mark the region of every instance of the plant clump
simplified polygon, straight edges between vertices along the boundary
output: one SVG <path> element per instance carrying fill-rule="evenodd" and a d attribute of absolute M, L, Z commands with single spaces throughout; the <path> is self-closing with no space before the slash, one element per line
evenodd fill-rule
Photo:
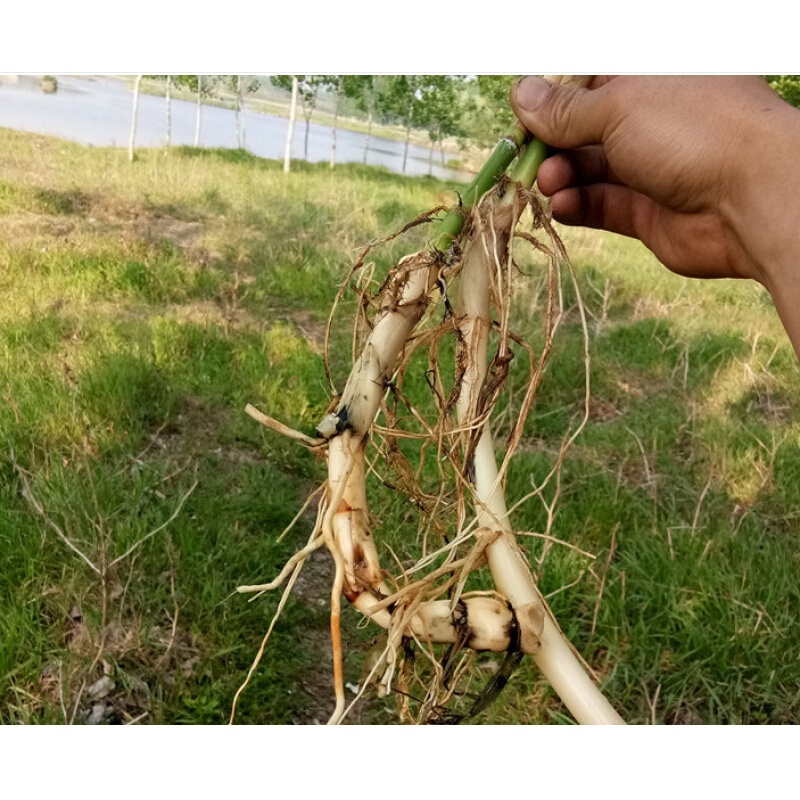
<path fill-rule="evenodd" d="M 545 148 L 531 140 L 507 174 L 493 162 L 488 181 L 484 173 L 442 220 L 440 208 L 423 215 L 385 242 L 420 224 L 438 223 L 429 247 L 401 259 L 382 277 L 368 258 L 378 242 L 365 248 L 341 286 L 328 328 L 324 359 L 332 390 L 329 410 L 312 437 L 292 430 L 249 406 L 247 411 L 272 429 L 295 438 L 327 462 L 328 478 L 309 499 L 316 504 L 316 521 L 308 540 L 271 583 L 239 587 L 239 591 L 259 594 L 285 585 L 276 620 L 307 557 L 325 546 L 336 564 L 330 602 L 336 707 L 330 722 L 340 722 L 354 705 L 346 703 L 341 636 L 341 596 L 386 633 L 370 659 L 358 696 L 374 685 L 381 696 L 395 694 L 402 720 L 420 723 L 463 721 L 482 711 L 504 686 L 525 653 L 532 657 L 579 722 L 620 722 L 562 633 L 537 586 L 517 539 L 519 532 L 541 537 L 548 547 L 560 542 L 552 528 L 563 459 L 588 416 L 588 347 L 585 351 L 586 400 L 583 416 L 572 423 L 548 474 L 524 496 L 507 503 L 504 489 L 513 453 L 520 446 L 565 307 L 563 283 L 570 282 L 587 337 L 580 295 L 567 255 L 532 184 Z M 347 294 L 356 296 L 352 341 L 353 367 L 341 389 L 332 378 L 331 361 L 342 358 L 330 339 L 337 311 Z M 541 328 L 535 342 L 526 342 L 515 329 L 514 298 L 524 281 L 536 283 L 546 299 L 537 312 Z M 406 508 L 402 553 L 382 545 L 376 510 L 400 499 Z M 514 530 L 513 513 L 522 503 L 541 502 L 548 513 L 544 531 L 521 532 Z M 470 687 L 480 652 L 505 654 L 488 686 L 476 693 Z M 495 440 L 504 438 L 498 465 Z"/>

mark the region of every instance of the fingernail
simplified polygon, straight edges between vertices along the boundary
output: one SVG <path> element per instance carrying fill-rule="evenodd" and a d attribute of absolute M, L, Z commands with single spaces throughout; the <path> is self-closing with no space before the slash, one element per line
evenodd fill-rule
<path fill-rule="evenodd" d="M 531 111 L 536 110 L 545 97 L 549 93 L 550 84 L 543 79 L 533 76 L 528 76 L 520 79 L 517 84 L 516 91 L 516 100 L 520 108 L 524 110 Z"/>

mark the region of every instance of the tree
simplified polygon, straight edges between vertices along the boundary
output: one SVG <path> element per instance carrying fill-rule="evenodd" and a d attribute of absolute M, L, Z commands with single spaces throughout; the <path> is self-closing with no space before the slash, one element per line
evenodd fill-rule
<path fill-rule="evenodd" d="M 143 76 L 149 80 L 161 82 L 163 81 L 165 85 L 165 112 L 166 120 L 165 143 L 165 147 L 169 149 L 171 142 L 171 88 L 173 83 L 177 82 L 170 74 L 165 75 L 148 75 Z"/>
<path fill-rule="evenodd" d="M 367 131 L 362 162 L 367 164 L 367 156 L 371 139 L 371 132 L 374 119 L 378 112 L 378 99 L 380 80 L 379 76 L 367 75 L 347 75 L 341 77 L 341 85 L 344 96 L 355 101 L 356 107 L 367 115 Z"/>
<path fill-rule="evenodd" d="M 328 76 L 318 76 L 320 80 L 320 85 L 329 91 L 335 94 L 334 115 L 332 130 L 330 165 L 331 170 L 335 167 L 336 159 L 337 136 L 338 120 L 340 112 L 342 99 L 344 96 L 344 80 L 346 76 L 330 75 Z"/>
<path fill-rule="evenodd" d="M 291 76 L 291 99 L 289 120 L 285 150 L 284 164 L 283 171 L 288 174 L 290 170 L 291 150 L 296 116 L 297 104 L 299 89 L 299 80 L 297 76 Z"/>
<path fill-rule="evenodd" d="M 135 80 L 133 94 L 133 104 L 131 128 L 128 152 L 129 150 L 129 161 L 134 161 L 134 145 L 136 130 L 140 89 L 140 85 L 143 77 L 143 75 L 137 75 Z"/>
<path fill-rule="evenodd" d="M 172 80 L 170 75 L 165 75 L 165 95 L 166 123 L 165 147 L 169 149 L 171 142 L 171 88 Z"/>
<path fill-rule="evenodd" d="M 194 75 L 154 75 L 146 77 L 165 82 L 166 127 L 165 142 L 165 146 L 169 147 L 171 143 L 171 96 L 173 86 L 178 90 L 184 89 L 193 93 L 198 92 L 198 119 L 196 129 L 196 147 L 199 142 L 200 116 L 200 108 L 199 103 L 200 99 L 199 88 L 201 88 L 201 80 L 200 76 Z"/>
<path fill-rule="evenodd" d="M 260 82 L 257 79 L 245 80 L 244 76 L 236 75 L 228 77 L 226 82 L 233 91 L 236 98 L 236 120 L 237 142 L 240 149 L 246 149 L 246 137 L 243 92 L 250 93 L 257 91 L 260 86 Z"/>
<path fill-rule="evenodd" d="M 405 140 L 402 171 L 404 175 L 406 170 L 411 131 L 417 120 L 420 88 L 422 83 L 422 77 L 414 75 L 408 76 L 396 75 L 388 76 L 382 87 L 382 91 L 379 97 L 379 106 L 383 114 L 398 119 L 405 130 Z"/>
<path fill-rule="evenodd" d="M 199 148 L 200 144 L 201 127 L 202 107 L 202 93 L 203 91 L 202 76 L 198 74 L 197 79 L 197 95 L 196 118 L 196 122 L 194 146 Z"/>
<path fill-rule="evenodd" d="M 411 132 L 413 128 L 421 128 L 428 131 L 431 142 L 440 144 L 446 136 L 454 135 L 463 129 L 460 122 L 461 108 L 459 84 L 463 80 L 457 76 L 445 75 L 399 75 L 387 77 L 380 85 L 381 90 L 377 97 L 377 104 L 383 114 L 398 120 L 405 130 L 405 142 L 402 172 L 406 172 Z"/>
<path fill-rule="evenodd" d="M 465 99 L 462 120 L 465 134 L 482 146 L 492 146 L 508 129 L 513 120 L 513 114 L 509 102 L 509 92 L 516 77 L 509 75 L 478 75 L 475 79 L 464 81 Z"/>
<path fill-rule="evenodd" d="M 271 81 L 276 87 L 294 91 L 292 82 L 296 77 L 298 97 L 302 106 L 305 124 L 304 151 L 304 158 L 308 161 L 308 146 L 310 123 L 316 103 L 319 90 L 325 83 L 325 76 L 315 76 L 300 75 L 296 76 L 272 76 Z"/>
<path fill-rule="evenodd" d="M 195 137 L 194 146 L 199 148 L 201 135 L 202 103 L 204 97 L 209 97 L 213 94 L 217 81 L 214 76 L 192 75 L 185 76 L 174 76 L 175 83 L 179 86 L 197 93 Z"/>
<path fill-rule="evenodd" d="M 444 161 L 443 141 L 447 137 L 456 136 L 464 132 L 461 121 L 462 113 L 461 90 L 462 77 L 449 75 L 422 76 L 422 82 L 417 91 L 417 118 L 420 125 L 427 128 L 431 144 L 429 164 L 429 170 L 432 175 L 434 145 L 438 143 L 443 165 Z"/>

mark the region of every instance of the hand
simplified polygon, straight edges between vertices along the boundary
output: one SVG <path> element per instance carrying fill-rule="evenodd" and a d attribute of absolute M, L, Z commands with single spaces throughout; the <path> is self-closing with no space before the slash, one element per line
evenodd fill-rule
<path fill-rule="evenodd" d="M 757 216 L 785 213 L 780 195 L 770 196 L 770 181 L 780 180 L 780 169 L 797 158 L 799 113 L 781 100 L 762 78 L 751 76 L 690 76 L 656 77 L 596 77 L 588 90 L 557 86 L 537 78 L 524 78 L 513 87 L 510 100 L 520 121 L 537 137 L 562 151 L 545 161 L 539 170 L 538 187 L 550 198 L 554 218 L 563 223 L 600 228 L 640 239 L 668 269 L 692 277 L 750 277 L 769 284 L 763 238 L 751 230 L 753 201 L 761 201 Z M 786 143 L 777 134 L 788 126 L 794 131 Z M 766 166 L 760 166 L 765 155 L 771 159 Z"/>

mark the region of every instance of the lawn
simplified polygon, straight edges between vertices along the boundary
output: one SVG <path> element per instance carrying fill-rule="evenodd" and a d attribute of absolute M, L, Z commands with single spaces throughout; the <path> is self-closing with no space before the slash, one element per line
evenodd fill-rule
<path fill-rule="evenodd" d="M 328 311 L 363 245 L 397 230 L 431 206 L 454 203 L 456 187 L 428 178 L 406 179 L 372 167 L 295 164 L 287 177 L 279 164 L 236 151 L 140 151 L 132 164 L 125 152 L 0 130 L 0 553 L 0 720 L 27 723 L 224 723 L 280 599 L 236 594 L 236 586 L 268 581 L 306 540 L 314 521 L 310 510 L 281 542 L 278 538 L 324 475 L 324 465 L 298 445 L 265 429 L 243 412 L 248 403 L 311 435 L 331 399 L 322 357 Z M 562 231 L 588 316 L 592 384 L 588 420 L 564 462 L 553 521 L 541 501 L 524 504 L 514 513 L 517 530 L 552 532 L 586 554 L 533 537 L 523 542 L 560 624 L 625 719 L 635 723 L 795 723 L 800 717 L 800 593 L 796 578 L 800 556 L 800 374 L 768 295 L 753 283 L 688 281 L 669 274 L 637 243 L 590 231 Z M 333 706 L 328 616 L 332 563 L 322 550 L 310 560 L 236 709 L 238 723 L 324 723 Z M 565 317 L 506 489 L 510 500 L 524 496 L 557 459 L 565 430 L 584 410 L 583 330 L 567 283 Z M 498 699 L 470 723 L 568 722 L 569 716 L 528 659 L 523 661 Z M 413 556 L 419 543 L 406 535 L 411 512 L 399 493 L 384 492 L 377 508 L 384 563 Z M 355 686 L 378 632 L 346 610 L 346 682 Z M 541 304 L 534 281 L 520 281 L 515 327 L 535 338 Z M 402 254 L 425 244 L 422 226 L 370 253 L 378 277 Z M 398 721 L 394 699 L 369 696 L 349 719 L 374 724 Z M 350 366 L 350 334 L 343 323 L 332 330 L 332 380 L 340 385 Z M 476 685 L 497 669 L 498 657 L 483 655 L 472 672 Z M 345 321 L 356 305 L 346 296 L 338 319 Z"/>

